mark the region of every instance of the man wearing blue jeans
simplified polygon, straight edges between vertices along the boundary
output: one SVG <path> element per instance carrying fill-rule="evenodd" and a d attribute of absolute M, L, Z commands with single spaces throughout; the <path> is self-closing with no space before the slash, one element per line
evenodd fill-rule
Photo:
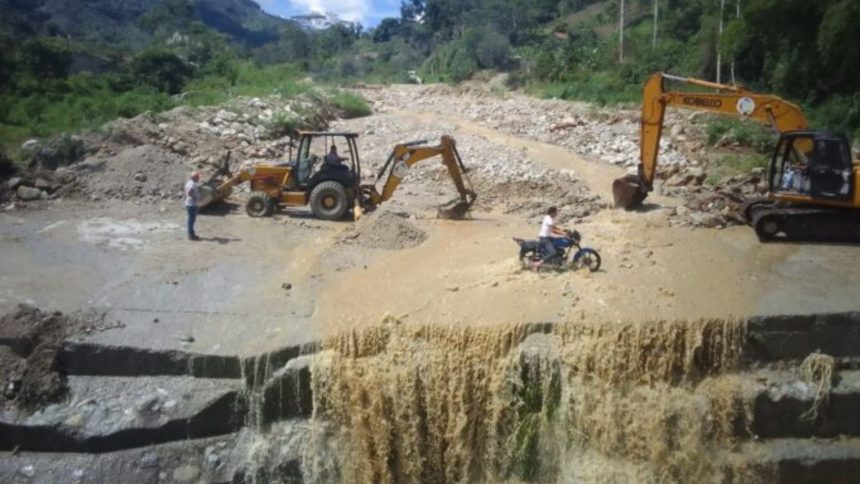
<path fill-rule="evenodd" d="M 200 176 L 196 171 L 191 174 L 190 178 L 186 183 L 184 187 L 185 201 L 185 205 L 187 212 L 187 232 L 189 240 L 196 241 L 201 240 L 195 233 L 194 229 L 200 196 L 197 183 L 199 182 Z"/>

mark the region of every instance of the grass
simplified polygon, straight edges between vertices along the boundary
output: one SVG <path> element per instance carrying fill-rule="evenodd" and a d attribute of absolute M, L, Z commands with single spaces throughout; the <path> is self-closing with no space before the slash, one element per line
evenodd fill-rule
<path fill-rule="evenodd" d="M 187 84 L 181 95 L 173 96 L 148 88 L 138 87 L 118 92 L 108 76 L 97 77 L 88 75 L 73 76 L 62 82 L 44 86 L 42 92 L 24 96 L 0 95 L 0 145 L 15 159 L 18 155 L 18 149 L 23 142 L 34 137 L 44 137 L 64 132 L 75 132 L 94 129 L 115 118 L 130 118 L 147 111 L 161 112 L 180 105 L 201 106 L 222 104 L 237 96 L 262 97 L 277 95 L 288 100 L 302 96 L 330 103 L 346 118 L 370 115 L 371 110 L 366 101 L 358 95 L 330 88 L 323 97 L 313 83 L 303 81 L 307 74 L 294 66 L 288 64 L 258 67 L 247 61 L 237 65 L 229 76 L 212 75 L 195 79 Z M 300 120 L 287 116 L 276 116 L 268 128 L 273 135 L 296 129 Z"/>
<path fill-rule="evenodd" d="M 641 86 L 625 85 L 616 79 L 613 74 L 608 72 L 596 72 L 587 79 L 578 79 L 565 82 L 544 82 L 531 84 L 526 89 L 530 94 L 543 98 L 551 98 L 592 102 L 601 105 L 610 105 L 635 102 L 641 102 Z"/>
<path fill-rule="evenodd" d="M 741 146 L 750 148 L 761 154 L 770 153 L 775 144 L 776 138 L 772 132 L 764 126 L 754 122 L 722 117 L 715 117 L 710 119 L 705 128 L 708 144 L 712 145 L 737 143 Z"/>
<path fill-rule="evenodd" d="M 769 160 L 768 156 L 760 153 L 728 153 L 714 156 L 709 164 L 708 175 L 704 183 L 709 186 L 714 186 L 724 179 L 736 175 L 749 173 L 752 169 L 760 167 L 763 168 L 767 167 Z"/>
<path fill-rule="evenodd" d="M 370 115 L 372 111 L 365 99 L 360 96 L 350 92 L 342 91 L 336 91 L 330 94 L 329 102 L 338 110 L 345 119 L 361 117 Z"/>

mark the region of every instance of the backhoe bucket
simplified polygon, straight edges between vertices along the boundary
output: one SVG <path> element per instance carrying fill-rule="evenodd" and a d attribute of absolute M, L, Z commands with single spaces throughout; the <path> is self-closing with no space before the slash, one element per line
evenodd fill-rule
<path fill-rule="evenodd" d="M 631 174 L 614 180 L 612 188 L 613 189 L 614 207 L 630 210 L 639 206 L 647 196 L 648 191 L 644 182 L 638 175 Z"/>
<path fill-rule="evenodd" d="M 438 208 L 437 217 L 441 219 L 452 219 L 457 220 L 466 218 L 467 215 L 474 201 L 465 201 L 457 199 L 460 200 L 452 205 L 444 205 Z"/>

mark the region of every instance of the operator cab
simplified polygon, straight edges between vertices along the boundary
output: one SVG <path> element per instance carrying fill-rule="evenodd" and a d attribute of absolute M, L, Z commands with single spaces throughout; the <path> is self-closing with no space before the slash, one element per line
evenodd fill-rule
<path fill-rule="evenodd" d="M 327 180 L 335 180 L 350 188 L 354 187 L 360 179 L 360 162 L 356 143 L 357 133 L 341 132 L 300 132 L 298 145 L 295 157 L 291 157 L 291 162 L 296 168 L 295 182 L 298 188 L 305 189 Z M 337 152 L 338 157 L 331 157 L 330 153 L 333 146 Z"/>
<path fill-rule="evenodd" d="M 769 170 L 769 186 L 772 193 L 810 196 L 817 199 L 852 200 L 854 185 L 853 164 L 849 142 L 846 136 L 822 131 L 795 131 L 783 134 L 773 153 Z"/>

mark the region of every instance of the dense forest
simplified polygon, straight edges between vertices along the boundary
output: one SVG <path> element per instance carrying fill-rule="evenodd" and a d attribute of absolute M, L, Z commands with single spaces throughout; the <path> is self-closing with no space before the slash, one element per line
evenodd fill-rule
<path fill-rule="evenodd" d="M 348 22 L 335 22 L 322 29 L 254 12 L 247 0 L 218 0 L 219 16 L 213 16 L 212 0 L 144 0 L 110 3 L 113 9 L 136 8 L 110 16 L 123 28 L 114 28 L 103 36 L 75 34 L 88 27 L 44 17 L 46 1 L 2 0 L 4 22 L 0 26 L 0 144 L 15 144 L 27 137 L 93 127 L 115 117 L 130 117 L 147 110 L 163 110 L 182 103 L 211 104 L 237 94 L 259 95 L 291 89 L 297 79 L 309 76 L 322 83 L 347 84 L 357 81 L 408 82 L 416 76 L 424 80 L 454 83 L 506 72 L 508 86 L 538 95 L 603 103 L 636 102 L 643 79 L 656 70 L 726 82 L 734 81 L 787 97 L 805 106 L 816 125 L 860 135 L 860 2 L 853 0 L 535 0 L 410 0 L 402 2 L 399 17 L 385 19 L 372 30 Z M 245 23 L 230 22 L 230 12 L 237 12 L 240 5 Z M 28 10 L 30 4 L 42 5 L 41 10 Z"/>

